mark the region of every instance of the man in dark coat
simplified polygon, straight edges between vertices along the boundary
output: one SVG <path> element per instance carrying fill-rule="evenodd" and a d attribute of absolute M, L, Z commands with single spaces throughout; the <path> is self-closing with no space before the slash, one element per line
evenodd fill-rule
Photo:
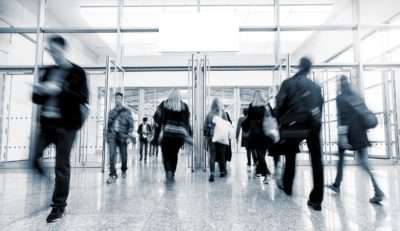
<path fill-rule="evenodd" d="M 140 162 L 143 158 L 143 151 L 144 153 L 144 159 L 145 163 L 147 161 L 148 147 L 150 139 L 150 136 L 152 132 L 152 128 L 151 127 L 147 122 L 148 121 L 147 117 L 144 117 L 143 119 L 143 123 L 139 125 L 137 132 L 139 134 L 140 150 Z"/>
<path fill-rule="evenodd" d="M 324 183 L 322 159 L 322 154 L 320 136 L 322 113 L 323 100 L 320 87 L 307 77 L 311 69 L 312 63 L 308 58 L 301 58 L 299 67 L 300 69 L 294 76 L 284 81 L 276 98 L 277 104 L 275 111 L 281 131 L 281 141 L 282 153 L 285 153 L 286 163 L 282 181 L 277 184 L 287 195 L 292 195 L 292 187 L 295 174 L 295 167 L 296 155 L 299 151 L 299 143 L 306 138 L 308 148 L 310 152 L 313 175 L 314 186 L 310 194 L 307 204 L 314 210 L 321 210 L 321 204 L 323 200 L 323 188 Z"/>
<path fill-rule="evenodd" d="M 33 87 L 33 94 L 32 99 L 35 104 L 41 105 L 39 112 L 40 118 L 40 125 L 38 130 L 35 144 L 32 151 L 32 160 L 33 166 L 39 173 L 44 174 L 40 161 L 44 150 L 51 144 L 56 145 L 55 172 L 55 186 L 52 198 L 52 209 L 47 218 L 48 223 L 54 222 L 63 216 L 69 192 L 70 184 L 70 157 L 71 151 L 77 132 L 81 127 L 86 117 L 83 109 L 88 102 L 89 93 L 85 71 L 80 67 L 65 58 L 66 41 L 60 36 L 53 36 L 49 38 L 49 51 L 56 64 L 52 66 L 44 68 L 43 73 L 39 79 L 39 83 L 35 83 Z"/>

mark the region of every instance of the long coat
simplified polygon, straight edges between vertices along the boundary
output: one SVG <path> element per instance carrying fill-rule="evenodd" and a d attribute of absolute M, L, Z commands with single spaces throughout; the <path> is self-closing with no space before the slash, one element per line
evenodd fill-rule
<path fill-rule="evenodd" d="M 348 141 L 351 146 L 351 150 L 358 150 L 369 146 L 370 144 L 367 135 L 367 130 L 363 126 L 361 121 L 362 121 L 361 117 L 355 110 L 348 102 L 345 93 L 337 96 L 336 100 L 337 108 L 337 114 L 340 127 L 341 126 L 348 126 L 348 131 L 347 135 L 348 137 Z"/>

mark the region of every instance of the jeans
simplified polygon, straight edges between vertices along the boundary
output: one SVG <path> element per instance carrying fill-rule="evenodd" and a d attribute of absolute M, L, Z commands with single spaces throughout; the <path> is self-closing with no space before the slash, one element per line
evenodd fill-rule
<path fill-rule="evenodd" d="M 144 155 L 145 160 L 147 159 L 148 147 L 148 141 L 141 140 L 140 143 L 140 160 L 142 160 L 143 156 L 143 150 L 144 152 L 144 153 L 145 157 Z"/>
<path fill-rule="evenodd" d="M 218 159 L 219 169 L 221 173 L 225 173 L 227 172 L 226 167 L 226 160 L 225 156 L 226 150 L 225 150 L 227 146 L 223 144 L 210 142 L 210 156 L 209 160 L 210 170 L 210 174 L 213 175 L 215 174 L 215 163 L 218 156 Z"/>
<path fill-rule="evenodd" d="M 127 140 L 119 139 L 118 137 L 114 137 L 114 138 L 109 139 L 108 143 L 109 147 L 110 161 L 110 171 L 109 175 L 112 176 L 117 176 L 116 170 L 115 167 L 115 163 L 117 152 L 117 147 L 119 150 L 119 152 L 121 159 L 122 164 L 121 169 L 122 173 L 127 171 Z"/>
<path fill-rule="evenodd" d="M 176 170 L 178 160 L 178 156 L 179 150 L 182 146 L 183 144 L 183 140 L 179 138 L 169 137 L 164 137 L 161 143 L 161 148 L 163 160 L 164 167 L 166 172 L 170 171 L 174 174 Z"/>
<path fill-rule="evenodd" d="M 40 159 L 43 155 L 43 151 L 51 144 L 54 144 L 56 148 L 55 171 L 55 186 L 52 198 L 52 207 L 56 207 L 63 208 L 67 206 L 66 202 L 69 194 L 70 184 L 70 156 L 72 147 L 76 136 L 77 130 L 75 129 L 69 129 L 61 128 L 58 126 L 47 125 L 43 125 L 38 129 L 37 139 L 35 145 L 34 144 L 33 161 L 34 166 L 38 171 L 42 171 L 40 163 Z"/>
<path fill-rule="evenodd" d="M 306 139 L 308 148 L 310 153 L 313 177 L 313 188 L 309 196 L 309 201 L 316 204 L 321 204 L 323 200 L 324 186 L 324 176 L 322 160 L 322 154 L 320 136 L 320 127 L 318 128 L 314 128 L 308 138 Z M 298 153 L 286 153 L 285 156 L 286 161 L 285 166 L 283 177 L 283 186 L 286 193 L 291 194 L 292 192 L 292 188 L 295 175 L 296 155 Z M 294 142 L 286 145 L 299 145 L 300 140 Z"/>
<path fill-rule="evenodd" d="M 357 159 L 359 163 L 361 168 L 368 174 L 371 179 L 374 190 L 376 193 L 380 193 L 381 191 L 380 187 L 378 185 L 369 165 L 368 160 L 368 155 L 367 148 L 363 148 L 361 149 L 356 151 Z M 337 173 L 336 178 L 333 186 L 340 187 L 343 177 L 344 159 L 344 154 L 345 150 L 343 149 L 339 149 L 339 160 L 337 166 Z"/>

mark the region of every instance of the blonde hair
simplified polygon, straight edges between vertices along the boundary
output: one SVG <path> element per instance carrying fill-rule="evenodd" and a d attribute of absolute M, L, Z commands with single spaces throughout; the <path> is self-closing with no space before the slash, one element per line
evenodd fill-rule
<path fill-rule="evenodd" d="M 223 109 L 223 105 L 221 100 L 220 99 L 216 97 L 217 98 L 214 98 L 211 104 L 211 111 L 214 112 L 221 113 Z"/>
<path fill-rule="evenodd" d="M 265 97 L 265 96 L 262 91 L 258 90 L 257 89 L 254 93 L 253 97 L 252 106 L 265 106 L 267 105 L 267 101 Z"/>
<path fill-rule="evenodd" d="M 182 111 L 183 106 L 182 103 L 182 97 L 179 90 L 177 89 L 173 89 L 170 93 L 167 100 L 166 99 L 165 106 L 166 108 L 173 111 Z"/>

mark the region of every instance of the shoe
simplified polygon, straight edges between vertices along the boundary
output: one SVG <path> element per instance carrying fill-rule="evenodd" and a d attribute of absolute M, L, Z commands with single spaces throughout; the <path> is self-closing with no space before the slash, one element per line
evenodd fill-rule
<path fill-rule="evenodd" d="M 121 177 L 123 178 L 121 179 L 126 179 L 127 175 L 126 172 L 122 172 Z"/>
<path fill-rule="evenodd" d="M 282 190 L 287 196 L 291 196 L 292 194 L 292 192 L 290 192 L 285 189 L 281 180 L 277 180 L 276 182 L 278 189 Z"/>
<path fill-rule="evenodd" d="M 48 222 L 46 223 L 51 223 L 55 222 L 59 219 L 62 218 L 63 214 L 64 214 L 65 208 L 57 207 L 53 207 L 51 211 L 46 220 Z"/>
<path fill-rule="evenodd" d="M 247 165 L 247 172 L 251 172 L 251 165 Z"/>
<path fill-rule="evenodd" d="M 228 174 L 225 172 L 221 172 L 220 175 L 220 177 L 224 177 Z"/>
<path fill-rule="evenodd" d="M 263 182 L 265 184 L 269 184 L 269 177 L 267 176 L 265 176 Z"/>
<path fill-rule="evenodd" d="M 167 171 L 166 176 L 166 180 L 167 182 L 171 182 L 174 181 L 173 176 L 173 175 L 172 171 Z"/>
<path fill-rule="evenodd" d="M 340 187 L 338 187 L 333 184 L 325 186 L 330 189 L 336 193 L 340 193 Z"/>
<path fill-rule="evenodd" d="M 210 175 L 209 180 L 209 182 L 214 182 L 214 175 Z"/>
<path fill-rule="evenodd" d="M 382 202 L 384 198 L 384 194 L 381 192 L 377 192 L 379 193 L 375 193 L 375 194 L 370 200 L 369 199 L 370 203 L 375 204 L 380 204 L 380 202 Z"/>
<path fill-rule="evenodd" d="M 321 205 L 319 204 L 314 203 L 309 200 L 307 201 L 307 205 L 311 208 L 316 211 L 321 211 L 322 209 Z"/>
<path fill-rule="evenodd" d="M 107 184 L 111 184 L 116 182 L 117 176 L 116 175 L 112 175 L 111 177 L 110 175 L 106 182 Z"/>
<path fill-rule="evenodd" d="M 256 176 L 254 177 L 258 178 L 262 177 L 262 174 L 258 173 L 254 175 Z"/>

